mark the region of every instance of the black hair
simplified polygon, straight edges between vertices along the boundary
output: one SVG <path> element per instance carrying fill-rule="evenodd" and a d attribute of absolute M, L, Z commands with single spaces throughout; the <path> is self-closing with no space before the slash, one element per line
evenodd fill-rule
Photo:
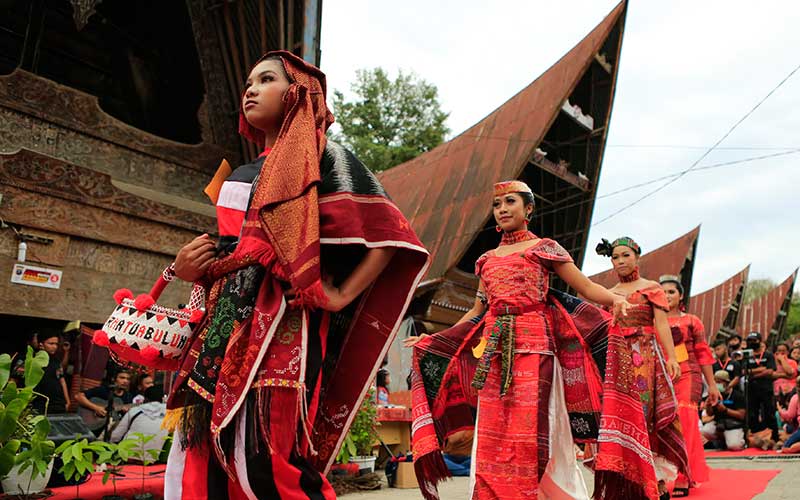
<path fill-rule="evenodd" d="M 158 384 L 150 387 L 145 390 L 143 395 L 144 395 L 145 400 L 149 402 L 151 401 L 162 402 L 165 395 L 163 385 Z"/>
<path fill-rule="evenodd" d="M 377 387 L 387 387 L 387 379 L 389 375 L 388 371 L 384 369 L 382 369 L 377 372 L 376 383 Z"/>
<path fill-rule="evenodd" d="M 741 335 L 737 334 L 734 334 L 728 338 L 726 342 L 730 342 L 730 340 L 735 339 L 739 339 L 740 343 L 742 339 Z"/>
<path fill-rule="evenodd" d="M 681 296 L 685 295 L 684 286 L 676 276 L 671 276 L 667 277 L 665 276 L 660 279 L 658 283 L 662 285 L 668 283 L 674 284 Z"/>
<path fill-rule="evenodd" d="M 535 211 L 535 199 L 532 193 L 528 192 L 518 192 L 522 199 L 524 207 L 531 205 Z M 533 214 L 531 213 L 530 215 L 526 215 L 527 224 L 530 224 Z"/>
<path fill-rule="evenodd" d="M 596 253 L 601 256 L 610 257 L 613 255 L 613 247 L 607 239 L 603 238 L 600 243 L 599 242 L 595 248 Z"/>
<path fill-rule="evenodd" d="M 529 205 L 529 204 L 533 206 L 535 209 L 535 198 L 533 194 L 529 192 L 517 192 L 517 194 L 519 194 L 522 199 L 525 206 Z"/>
<path fill-rule="evenodd" d="M 61 341 L 61 335 L 56 331 L 52 330 L 48 331 L 38 333 L 37 340 L 40 343 L 44 342 L 52 338 L 57 338 Z M 28 340 L 32 340 L 32 336 L 31 338 Z"/>
<path fill-rule="evenodd" d="M 727 347 L 726 341 L 721 339 L 717 340 L 713 343 L 712 348 L 714 348 L 718 346 L 725 346 Z"/>

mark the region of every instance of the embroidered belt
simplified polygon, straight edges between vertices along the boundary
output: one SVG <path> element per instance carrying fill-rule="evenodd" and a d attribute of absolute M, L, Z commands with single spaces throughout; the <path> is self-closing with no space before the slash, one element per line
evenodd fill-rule
<path fill-rule="evenodd" d="M 516 317 L 531 312 L 540 312 L 546 310 L 546 304 L 542 303 L 522 306 L 510 306 L 506 305 L 490 306 L 490 313 L 496 318 L 488 339 L 484 340 L 473 350 L 473 354 L 480 359 L 471 385 L 479 390 L 484 387 L 491 365 L 492 356 L 500 349 L 501 361 L 501 376 L 500 395 L 502 396 L 506 394 L 512 380 L 516 325 Z"/>
<path fill-rule="evenodd" d="M 530 304 L 522 306 L 502 305 L 494 305 L 490 306 L 489 311 L 491 315 L 496 316 L 514 315 L 517 316 L 532 312 L 544 312 L 547 307 L 545 303 L 537 303 L 535 304 Z"/>

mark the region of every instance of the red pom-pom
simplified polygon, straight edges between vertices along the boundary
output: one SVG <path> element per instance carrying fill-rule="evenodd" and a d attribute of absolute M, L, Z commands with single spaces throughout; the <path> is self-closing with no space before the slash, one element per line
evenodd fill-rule
<path fill-rule="evenodd" d="M 116 291 L 113 296 L 117 304 L 122 304 L 123 299 L 133 299 L 134 296 L 132 291 L 125 288 L 123 288 Z"/>
<path fill-rule="evenodd" d="M 192 310 L 189 322 L 193 324 L 199 323 L 202 319 L 205 313 L 202 309 L 197 309 L 193 311 Z"/>
<path fill-rule="evenodd" d="M 155 304 L 155 300 L 148 294 L 142 294 L 135 298 L 134 305 L 138 311 L 144 311 L 148 309 Z"/>
<path fill-rule="evenodd" d="M 97 345 L 103 347 L 108 347 L 110 344 L 107 334 L 102 330 L 96 330 L 93 336 L 93 342 Z"/>
<path fill-rule="evenodd" d="M 150 362 L 154 362 L 159 358 L 160 354 L 158 350 L 151 346 L 147 346 L 142 349 L 140 353 L 143 359 Z"/>

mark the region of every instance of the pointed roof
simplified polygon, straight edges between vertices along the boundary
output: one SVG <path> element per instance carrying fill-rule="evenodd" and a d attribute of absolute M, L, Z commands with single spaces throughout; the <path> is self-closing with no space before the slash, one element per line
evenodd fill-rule
<path fill-rule="evenodd" d="M 787 296 L 793 288 L 794 283 L 797 276 L 797 269 L 789 277 L 766 294 L 744 305 L 740 321 L 741 329 L 740 331 L 744 334 L 754 331 L 760 332 L 765 341 L 768 337 Z"/>
<path fill-rule="evenodd" d="M 427 278 L 434 279 L 441 277 L 458 262 L 476 236 L 485 226 L 490 210 L 493 183 L 503 180 L 518 179 L 565 102 L 618 21 L 625 18 L 626 1 L 621 1 L 599 25 L 576 46 L 536 80 L 481 121 L 455 138 L 407 162 L 386 171 L 379 176 L 381 183 L 409 220 L 417 234 L 434 257 Z M 618 64 L 613 69 L 615 78 Z"/>
<path fill-rule="evenodd" d="M 650 280 L 658 280 L 660 276 L 667 274 L 682 276 L 685 288 L 687 283 L 691 284 L 691 276 L 683 276 L 685 260 L 693 260 L 697 241 L 700 230 L 700 225 L 689 232 L 666 244 L 650 252 L 643 254 L 639 260 L 640 274 Z M 614 286 L 618 280 L 613 268 L 589 277 L 592 281 L 608 288 Z"/>
<path fill-rule="evenodd" d="M 691 298 L 689 312 L 699 317 L 704 325 L 707 336 L 713 339 L 722 326 L 738 294 L 740 287 L 746 283 L 750 265 L 720 284 Z M 728 325 L 735 330 L 737 321 L 733 325 Z"/>

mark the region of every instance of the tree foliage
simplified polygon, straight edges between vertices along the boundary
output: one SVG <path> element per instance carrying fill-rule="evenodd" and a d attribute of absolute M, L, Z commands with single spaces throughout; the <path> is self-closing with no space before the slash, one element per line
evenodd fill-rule
<path fill-rule="evenodd" d="M 341 92 L 335 91 L 333 97 L 333 111 L 341 130 L 333 135 L 334 139 L 350 149 L 372 170 L 376 172 L 391 168 L 439 145 L 449 131 L 445 123 L 449 113 L 441 111 L 437 87 L 411 73 L 400 72 L 394 80 L 390 80 L 386 72 L 381 67 L 370 70 L 358 70 L 355 83 L 351 83 L 352 101 Z"/>
<path fill-rule="evenodd" d="M 787 336 L 793 336 L 800 333 L 800 293 L 793 294 L 793 296 L 789 312 L 787 318 L 786 329 L 785 331 Z"/>
<path fill-rule="evenodd" d="M 771 279 L 757 279 L 753 280 L 748 280 L 743 298 L 743 303 L 747 304 L 765 295 L 778 285 Z"/>

